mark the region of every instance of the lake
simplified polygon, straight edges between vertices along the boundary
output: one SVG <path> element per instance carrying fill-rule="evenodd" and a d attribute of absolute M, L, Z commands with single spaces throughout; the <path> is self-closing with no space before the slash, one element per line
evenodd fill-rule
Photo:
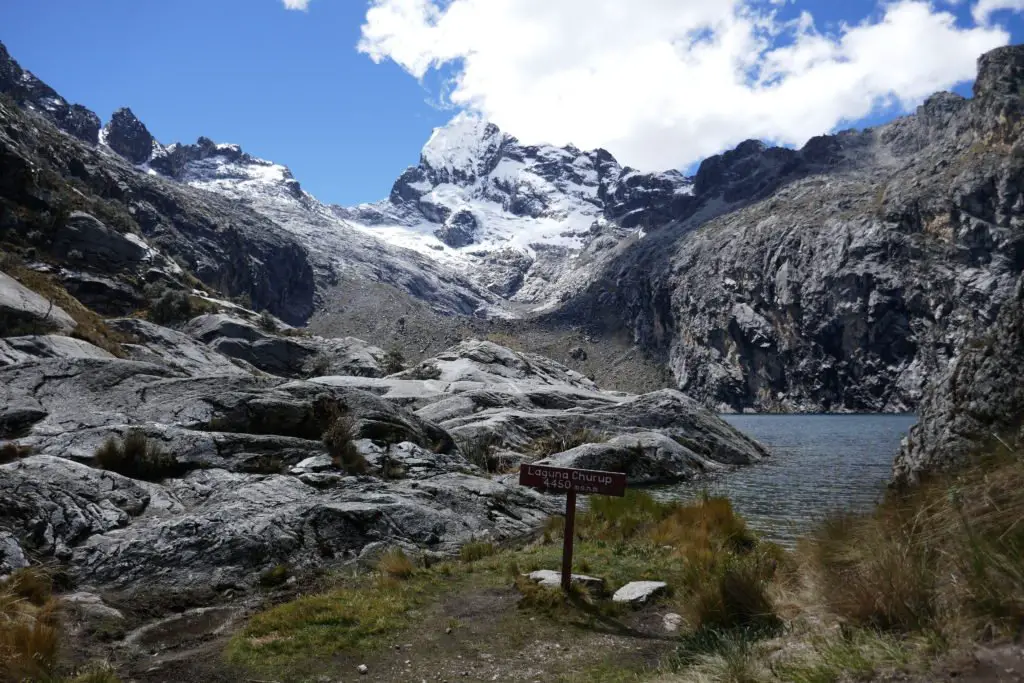
<path fill-rule="evenodd" d="M 765 538 L 789 547 L 829 512 L 840 510 L 868 510 L 879 500 L 885 489 L 900 442 L 917 418 L 911 415 L 722 415 L 725 420 L 769 449 L 773 455 L 757 464 L 719 475 L 715 478 L 652 489 L 651 493 L 660 499 L 691 499 L 705 489 L 712 494 L 728 496 L 753 529 Z"/>

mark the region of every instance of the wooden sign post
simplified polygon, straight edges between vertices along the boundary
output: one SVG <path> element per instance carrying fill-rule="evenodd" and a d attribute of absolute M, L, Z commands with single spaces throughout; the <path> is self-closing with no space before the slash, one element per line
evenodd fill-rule
<path fill-rule="evenodd" d="M 573 549 L 576 496 L 577 492 L 594 495 L 624 496 L 627 484 L 626 475 L 622 473 L 593 470 L 554 467 L 545 465 L 523 464 L 520 468 L 519 484 L 550 493 L 567 493 L 561 579 L 562 590 L 568 592 L 570 588 Z"/>

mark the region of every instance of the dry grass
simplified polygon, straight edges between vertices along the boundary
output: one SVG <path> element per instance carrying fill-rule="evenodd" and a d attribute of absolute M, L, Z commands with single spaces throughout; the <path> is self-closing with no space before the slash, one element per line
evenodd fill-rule
<path fill-rule="evenodd" d="M 538 459 L 544 458 L 570 450 L 581 445 L 592 443 L 602 443 L 608 441 L 608 435 L 585 428 L 567 428 L 556 430 L 549 434 L 536 439 L 526 446 L 525 452 Z"/>
<path fill-rule="evenodd" d="M 169 477 L 179 476 L 184 473 L 185 469 L 174 456 L 166 453 L 157 443 L 150 441 L 142 431 L 132 430 L 123 439 L 109 438 L 94 454 L 96 464 L 102 469 L 113 471 L 131 478 L 157 482 Z"/>
<path fill-rule="evenodd" d="M 51 577 L 43 570 L 36 568 L 22 568 L 14 571 L 0 587 L 7 593 L 38 607 L 44 606 L 51 598 L 53 590 L 53 583 Z"/>
<path fill-rule="evenodd" d="M 20 569 L 0 585 L 0 660 L 4 665 L 0 670 L 0 683 L 12 683 L 27 680 L 50 680 L 56 670 L 60 638 L 58 612 L 58 603 L 49 596 L 51 588 L 48 576 L 36 569 Z"/>
<path fill-rule="evenodd" d="M 953 639 L 986 628 L 1012 632 L 1024 621 L 1024 462 L 1017 457 L 1004 457 L 954 476 L 933 481 L 910 493 L 894 493 L 870 515 L 832 519 L 819 530 L 802 549 L 803 562 L 825 604 L 833 612 L 855 624 L 900 632 L 938 631 Z"/>
<path fill-rule="evenodd" d="M 118 357 L 125 357 L 121 344 L 131 342 L 132 338 L 108 328 L 103 318 L 77 300 L 59 283 L 51 275 L 30 270 L 19 264 L 12 267 L 8 273 L 26 287 L 34 291 L 63 309 L 76 321 L 76 327 L 70 336 L 81 339 L 101 348 Z"/>
<path fill-rule="evenodd" d="M 377 565 L 378 571 L 385 576 L 395 579 L 403 580 L 412 577 L 416 570 L 415 565 L 402 549 L 398 548 L 394 548 L 385 552 L 379 559 Z"/>
<path fill-rule="evenodd" d="M 29 446 L 24 446 L 8 441 L 0 445 L 0 464 L 8 463 L 28 456 L 32 454 L 32 448 Z"/>
<path fill-rule="evenodd" d="M 462 562 L 474 562 L 495 555 L 497 550 L 492 543 L 472 541 L 463 545 L 460 549 L 460 558 Z"/>
<path fill-rule="evenodd" d="M 68 683 L 121 683 L 121 679 L 117 676 L 115 671 L 109 663 L 103 662 L 93 663 L 78 671 L 74 677 L 69 679 Z"/>
<path fill-rule="evenodd" d="M 336 418 L 328 429 L 324 433 L 322 439 L 334 462 L 335 466 L 349 474 L 356 475 L 362 475 L 368 472 L 369 466 L 365 458 L 357 449 L 354 443 L 354 424 L 351 418 L 343 415 Z"/>

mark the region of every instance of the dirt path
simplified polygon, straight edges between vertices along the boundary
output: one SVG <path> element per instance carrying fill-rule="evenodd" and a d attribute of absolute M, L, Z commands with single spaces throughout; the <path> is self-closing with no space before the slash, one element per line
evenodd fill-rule
<path fill-rule="evenodd" d="M 387 645 L 370 651 L 335 655 L 331 660 L 312 664 L 311 670 L 292 677 L 267 678 L 231 667 L 222 654 L 233 633 L 245 622 L 241 618 L 231 621 L 226 628 L 209 619 L 205 632 L 194 619 L 168 625 L 156 639 L 128 647 L 115 648 L 109 653 L 121 666 L 127 680 L 149 683 L 172 681 L 184 683 L 243 681 L 360 681 L 388 683 L 427 681 L 578 681 L 617 680 L 626 672 L 655 668 L 663 657 L 671 654 L 679 641 L 663 629 L 664 606 L 625 612 L 621 617 L 599 617 L 582 607 L 578 619 L 565 620 L 519 609 L 520 593 L 510 588 L 472 588 L 454 592 L 409 617 L 409 627 L 390 636 Z M 359 665 L 367 666 L 367 674 L 358 674 Z"/>

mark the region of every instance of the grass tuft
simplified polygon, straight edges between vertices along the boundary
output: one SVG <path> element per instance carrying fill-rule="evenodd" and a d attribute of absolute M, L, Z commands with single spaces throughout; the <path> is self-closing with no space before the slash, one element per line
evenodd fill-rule
<path fill-rule="evenodd" d="M 977 631 L 990 626 L 1011 634 L 1024 620 L 1024 498 L 1024 461 L 1012 457 L 929 482 L 915 491 L 893 493 L 869 515 L 835 517 L 823 525 L 802 548 L 802 561 L 823 601 L 831 611 L 856 625 L 906 633 L 934 630 L 956 638 L 951 629 L 964 627 Z"/>
<path fill-rule="evenodd" d="M 166 478 L 180 476 L 187 470 L 175 457 L 163 451 L 159 444 L 153 442 L 140 430 L 131 430 L 123 439 L 109 438 L 94 453 L 95 463 L 102 469 L 115 472 L 131 478 L 157 482 Z"/>
<path fill-rule="evenodd" d="M 365 458 L 357 449 L 354 443 L 354 423 L 350 417 L 342 415 L 336 418 L 323 435 L 323 441 L 334 462 L 335 466 L 349 474 L 356 475 L 366 474 L 369 470 L 369 466 Z"/>
<path fill-rule="evenodd" d="M 497 551 L 494 545 L 488 542 L 477 542 L 474 541 L 464 544 L 460 549 L 460 558 L 462 562 L 469 563 L 495 555 Z"/>
<path fill-rule="evenodd" d="M 608 435 L 585 428 L 567 428 L 557 430 L 536 439 L 526 446 L 525 451 L 537 459 L 541 459 L 570 450 L 584 444 L 595 443 L 602 443 L 608 441 Z"/>
<path fill-rule="evenodd" d="M 415 566 L 412 561 L 401 548 L 394 548 L 385 552 L 378 561 L 377 568 L 383 575 L 391 578 L 403 580 L 412 577 L 416 570 Z"/>
<path fill-rule="evenodd" d="M 12 462 L 19 459 L 27 457 L 32 454 L 32 448 L 29 446 L 23 446 L 10 441 L 0 444 L 0 464 L 4 464 Z"/>
<path fill-rule="evenodd" d="M 28 567 L 15 570 L 0 586 L 0 589 L 17 598 L 23 599 L 36 606 L 43 606 L 50 600 L 53 590 L 53 581 L 47 572 L 35 567 Z"/>

